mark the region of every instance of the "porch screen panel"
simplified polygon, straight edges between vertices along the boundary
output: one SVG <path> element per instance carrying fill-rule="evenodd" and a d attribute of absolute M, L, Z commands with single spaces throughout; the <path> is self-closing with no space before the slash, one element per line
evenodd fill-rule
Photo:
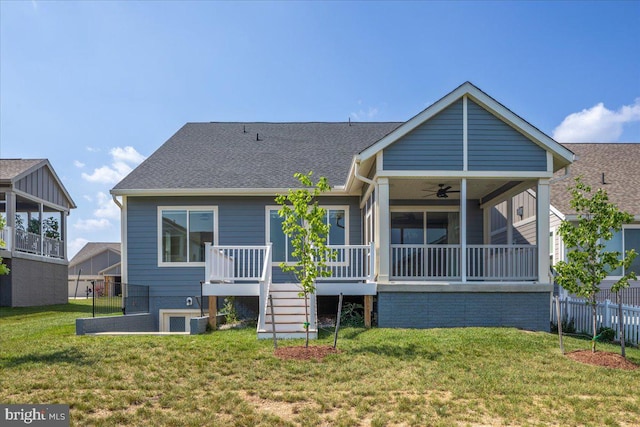
<path fill-rule="evenodd" d="M 423 275 L 425 233 L 424 220 L 424 212 L 391 212 L 391 245 L 403 245 L 392 250 L 392 276 L 413 277 Z"/>

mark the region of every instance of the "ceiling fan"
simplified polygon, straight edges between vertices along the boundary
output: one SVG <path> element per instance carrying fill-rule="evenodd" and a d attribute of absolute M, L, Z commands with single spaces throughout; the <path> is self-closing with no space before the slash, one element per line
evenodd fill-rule
<path fill-rule="evenodd" d="M 422 190 L 422 191 L 429 192 L 431 194 L 427 194 L 423 197 L 428 197 L 434 195 L 439 198 L 447 198 L 449 197 L 449 193 L 460 193 L 460 191 L 458 190 L 452 190 L 452 186 L 449 185 L 445 186 L 445 184 L 438 184 L 439 189 L 429 190 L 431 189 L 426 190 Z"/>

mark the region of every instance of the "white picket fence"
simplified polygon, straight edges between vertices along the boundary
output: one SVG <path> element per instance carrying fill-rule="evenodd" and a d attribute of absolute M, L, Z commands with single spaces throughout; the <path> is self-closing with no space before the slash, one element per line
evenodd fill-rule
<path fill-rule="evenodd" d="M 562 298 L 560 302 L 562 318 L 568 322 L 573 321 L 577 332 L 592 335 L 592 310 L 591 306 L 586 304 L 586 300 L 573 298 Z M 640 307 L 627 305 L 623 305 L 623 320 L 625 336 L 625 341 L 630 342 L 635 345 L 639 345 L 640 341 Z M 597 327 L 607 327 L 613 329 L 616 333 L 615 339 L 619 339 L 619 319 L 618 304 L 607 300 L 597 304 Z M 552 303 L 551 316 L 551 322 L 557 325 L 558 322 L 555 304 Z"/>

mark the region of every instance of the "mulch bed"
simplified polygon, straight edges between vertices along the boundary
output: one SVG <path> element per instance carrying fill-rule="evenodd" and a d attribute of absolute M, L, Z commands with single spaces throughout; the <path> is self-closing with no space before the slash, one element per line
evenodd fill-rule
<path fill-rule="evenodd" d="M 617 369 L 632 370 L 638 369 L 640 367 L 632 362 L 624 358 L 620 354 L 609 352 L 596 351 L 594 354 L 591 350 L 578 350 L 566 354 L 567 357 L 582 363 L 604 367 Z"/>
<path fill-rule="evenodd" d="M 307 348 L 303 346 L 291 346 L 289 347 L 278 347 L 275 351 L 275 356 L 283 360 L 312 360 L 321 361 L 326 356 L 330 354 L 336 354 L 340 351 L 330 346 L 310 346 Z"/>

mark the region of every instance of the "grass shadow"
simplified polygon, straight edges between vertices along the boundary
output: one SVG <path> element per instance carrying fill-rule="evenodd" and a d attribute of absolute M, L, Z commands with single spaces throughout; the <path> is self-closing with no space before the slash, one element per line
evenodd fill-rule
<path fill-rule="evenodd" d="M 358 346 L 349 350 L 350 353 L 357 354 L 371 354 L 394 358 L 402 360 L 413 360 L 418 358 L 428 360 L 435 361 L 439 359 L 443 356 L 443 352 L 429 350 L 414 344 L 403 345 L 385 344 Z"/>
<path fill-rule="evenodd" d="M 45 353 L 33 353 L 15 357 L 6 357 L 0 358 L 0 366 L 6 368 L 18 367 L 27 364 L 45 364 L 49 365 L 54 364 L 63 364 L 86 365 L 94 362 L 84 354 L 74 348 Z"/>
<path fill-rule="evenodd" d="M 92 305 L 71 303 L 64 304 L 28 307 L 0 307 L 0 319 L 3 318 L 50 312 L 84 313 L 92 313 Z"/>

